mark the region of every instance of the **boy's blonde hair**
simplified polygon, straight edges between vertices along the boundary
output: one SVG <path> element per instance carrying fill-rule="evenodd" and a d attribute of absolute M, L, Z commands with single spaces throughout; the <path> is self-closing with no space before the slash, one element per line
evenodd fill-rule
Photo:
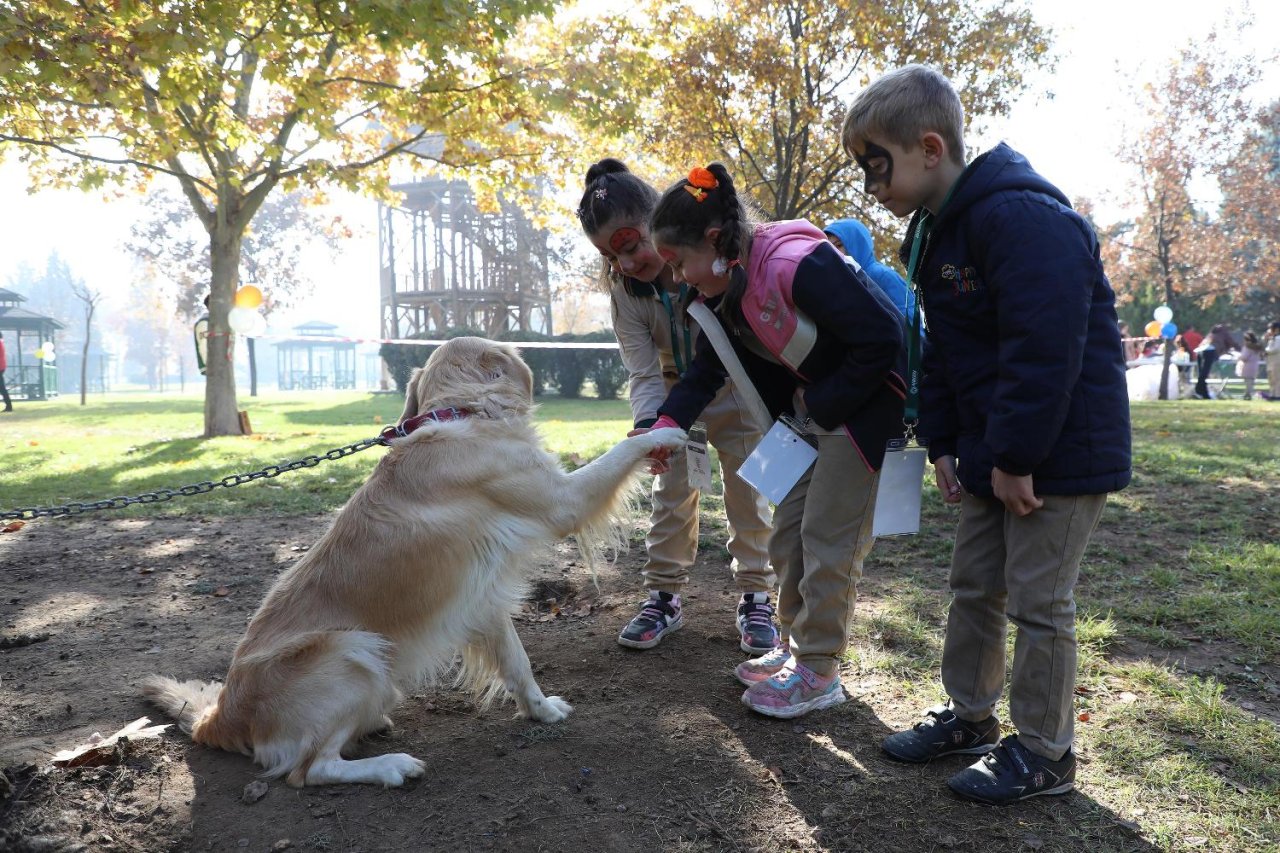
<path fill-rule="evenodd" d="M 874 136 L 909 150 L 913 148 L 925 132 L 936 132 L 944 139 L 954 163 L 963 166 L 965 162 L 963 137 L 964 127 L 964 111 L 958 95 L 948 79 L 935 68 L 920 64 L 911 64 L 887 73 L 869 85 L 856 97 L 847 114 L 842 127 L 842 143 L 847 153 L 854 154 L 854 143 L 867 141 Z"/>

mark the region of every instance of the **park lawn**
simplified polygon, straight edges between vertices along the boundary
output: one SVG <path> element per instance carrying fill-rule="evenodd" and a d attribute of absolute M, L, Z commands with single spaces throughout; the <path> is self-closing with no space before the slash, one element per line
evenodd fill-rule
<path fill-rule="evenodd" d="M 376 437 L 385 426 L 397 422 L 404 402 L 400 395 L 333 392 L 297 394 L 282 393 L 239 398 L 255 432 L 249 436 L 203 439 L 203 399 L 195 396 L 110 394 L 92 397 L 83 408 L 72 398 L 19 405 L 0 422 L 0 511 L 29 506 L 60 506 L 121 496 L 137 496 L 162 488 L 174 489 L 297 460 Z M 338 508 L 367 477 L 385 450 L 373 446 L 356 454 L 268 479 L 160 503 L 109 511 L 118 516 L 193 515 L 235 516 L 260 514 L 297 515 Z M 629 407 L 623 400 L 540 398 L 538 421 L 549 444 L 571 468 L 606 449 L 630 429 Z"/>
<path fill-rule="evenodd" d="M 1081 649 L 1077 732 L 1082 761 L 1079 778 L 1099 822 L 1118 819 L 1157 849 L 1275 850 L 1280 840 L 1280 521 L 1280 460 L 1275 451 L 1280 404 L 1182 401 L 1133 405 L 1135 474 L 1132 486 L 1112 497 L 1083 564 L 1078 592 Z M 255 428 L 255 436 L 201 440 L 202 401 L 195 397 L 107 395 L 82 408 L 69 400 L 23 405 L 0 421 L 0 509 L 91 500 L 210 480 L 325 451 L 371 437 L 400 414 L 399 397 L 335 392 L 241 399 Z M 926 488 L 922 535 L 879 542 L 869 561 L 849 659 L 864 698 L 906 720 L 942 696 L 937 674 L 946 606 L 945 581 L 955 515 Z M 233 489 L 110 514 L 188 514 L 200 517 L 309 514 L 333 510 L 360 484 L 383 451 L 378 449 Z M 538 418 L 549 444 L 570 466 L 599 453 L 625 434 L 631 420 L 625 401 L 541 399 Z M 720 502 L 704 502 L 704 544 L 722 547 Z"/>

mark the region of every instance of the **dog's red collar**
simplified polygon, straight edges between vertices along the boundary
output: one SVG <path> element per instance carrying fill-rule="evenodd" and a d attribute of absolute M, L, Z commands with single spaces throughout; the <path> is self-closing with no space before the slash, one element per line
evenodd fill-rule
<path fill-rule="evenodd" d="M 464 419 L 473 414 L 473 410 L 451 406 L 430 411 L 408 419 L 397 425 L 390 426 L 383 430 L 380 437 L 384 443 L 393 439 L 407 436 L 428 421 L 443 422 Z"/>

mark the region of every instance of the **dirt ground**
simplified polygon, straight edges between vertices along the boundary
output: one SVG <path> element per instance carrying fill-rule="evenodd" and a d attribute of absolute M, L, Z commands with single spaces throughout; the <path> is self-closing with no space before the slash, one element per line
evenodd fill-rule
<path fill-rule="evenodd" d="M 412 696 L 394 713 L 395 731 L 364 744 L 362 755 L 404 751 L 426 760 L 430 772 L 398 790 L 349 785 L 296 790 L 272 780 L 261 798 L 249 802 L 244 789 L 259 778 L 249 758 L 193 746 L 175 727 L 158 739 L 131 742 L 101 767 L 53 768 L 50 755 L 145 716 L 167 722 L 137 694 L 140 677 L 156 671 L 186 678 L 221 679 L 243 627 L 275 575 L 317 540 L 327 518 L 123 520 L 100 516 L 89 521 L 32 523 L 0 541 L 0 829 L 0 850 L 490 851 L 1151 850 L 1118 816 L 1088 795 L 1089 767 L 1083 766 L 1080 793 L 1030 802 L 1010 813 L 961 802 L 945 793 L 944 778 L 964 765 L 961 758 L 926 767 L 898 765 L 881 756 L 877 743 L 890 730 L 912 722 L 918 709 L 904 706 L 892 679 L 844 673 L 851 702 L 797 721 L 766 720 L 746 710 L 730 668 L 742 659 L 731 624 L 735 595 L 721 548 L 706 548 L 686 597 L 686 628 L 652 651 L 638 653 L 617 646 L 614 635 L 640 602 L 639 546 L 603 572 L 597 593 L 571 544 L 562 544 L 538 571 L 536 590 L 517 625 L 544 690 L 567 697 L 577 709 L 566 723 L 547 726 L 514 719 L 510 702 L 480 712 L 467 696 L 445 687 Z M 870 566 L 859 609 L 874 611 L 889 561 Z"/>

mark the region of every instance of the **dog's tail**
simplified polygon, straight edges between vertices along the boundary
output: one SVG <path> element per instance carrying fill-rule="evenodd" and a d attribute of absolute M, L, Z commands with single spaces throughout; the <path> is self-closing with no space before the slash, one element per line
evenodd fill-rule
<path fill-rule="evenodd" d="M 181 682 L 165 676 L 151 675 L 144 679 L 142 689 L 143 696 L 176 720 L 183 731 L 190 735 L 195 725 L 216 707 L 223 687 L 221 683 L 192 680 Z"/>

